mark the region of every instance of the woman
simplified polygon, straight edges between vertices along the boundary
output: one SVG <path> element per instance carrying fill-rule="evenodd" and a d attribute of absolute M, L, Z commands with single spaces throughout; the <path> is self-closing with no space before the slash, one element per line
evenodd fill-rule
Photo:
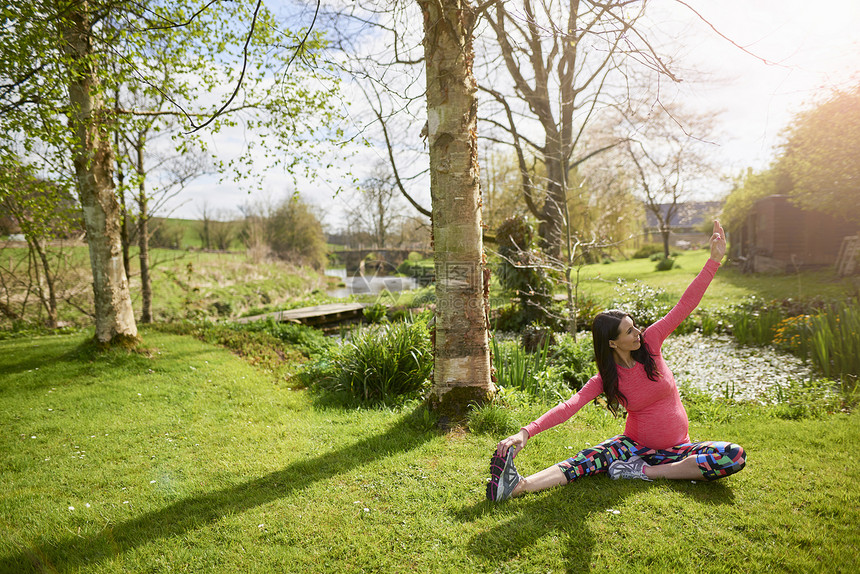
<path fill-rule="evenodd" d="M 499 442 L 491 461 L 491 479 L 487 486 L 487 498 L 498 501 L 568 483 L 582 476 L 606 472 L 613 478 L 715 480 L 739 471 L 745 466 L 745 455 L 741 446 L 726 442 L 690 442 L 687 417 L 672 373 L 661 355 L 662 342 L 697 306 L 720 264 L 727 248 L 724 233 L 718 221 L 714 221 L 713 233 L 710 239 L 710 258 L 676 305 L 667 315 L 642 332 L 623 311 L 609 311 L 596 316 L 592 329 L 595 355 L 599 373 L 590 379 L 580 391 L 513 435 Z M 535 434 L 564 422 L 601 393 L 606 395 L 608 409 L 616 415 L 619 405 L 623 405 L 628 413 L 624 433 L 583 451 L 571 458 L 528 477 L 520 476 L 513 464 L 514 457 Z"/>

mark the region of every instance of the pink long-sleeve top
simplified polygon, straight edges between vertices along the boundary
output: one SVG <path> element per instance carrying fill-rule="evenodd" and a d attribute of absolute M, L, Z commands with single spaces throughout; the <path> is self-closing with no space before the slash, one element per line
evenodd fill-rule
<path fill-rule="evenodd" d="M 625 427 L 624 435 L 644 446 L 655 449 L 666 449 L 689 441 L 687 415 L 680 398 L 673 374 L 666 364 L 661 352 L 662 342 L 696 308 L 720 264 L 709 258 L 703 269 L 688 287 L 675 307 L 661 319 L 646 329 L 642 336 L 655 361 L 659 376 L 656 382 L 648 378 L 643 364 L 637 362 L 631 369 L 616 364 L 618 372 L 618 388 L 627 399 L 624 405 L 628 413 Z M 586 383 L 581 390 L 523 428 L 532 436 L 566 421 L 585 405 L 603 392 L 603 383 L 599 373 Z"/>

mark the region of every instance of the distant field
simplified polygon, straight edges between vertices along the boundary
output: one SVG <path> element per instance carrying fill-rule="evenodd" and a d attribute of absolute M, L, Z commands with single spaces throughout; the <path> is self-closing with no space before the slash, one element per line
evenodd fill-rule
<path fill-rule="evenodd" d="M 184 318 L 221 318 L 324 302 L 328 279 L 311 270 L 277 262 L 254 263 L 243 251 L 215 252 L 162 249 L 152 249 L 151 254 L 155 316 L 157 320 L 166 321 Z M 768 300 L 775 299 L 820 297 L 831 298 L 847 297 L 860 291 L 857 277 L 850 279 L 838 278 L 832 268 L 785 275 L 761 275 L 743 274 L 729 264 L 723 264 L 701 304 L 702 308 L 720 308 L 753 296 Z M 679 253 L 676 267 L 668 271 L 656 271 L 656 263 L 648 259 L 634 259 L 584 266 L 579 271 L 579 293 L 605 307 L 616 297 L 619 280 L 629 283 L 637 281 L 663 290 L 671 297 L 678 298 L 705 263 L 708 253 L 702 250 Z M 87 246 L 81 246 L 53 248 L 49 251 L 63 266 L 62 291 L 74 294 L 74 305 L 61 303 L 59 320 L 88 326 L 92 320 L 81 311 L 92 307 L 91 276 Z M 174 233 L 182 233 L 182 244 L 187 248 L 199 247 L 198 220 L 169 219 L 164 224 Z M 132 247 L 130 282 L 134 307 L 139 314 L 140 284 L 138 250 Z M 26 271 L 26 247 L 7 247 L 0 250 L 3 266 L 10 266 L 14 260 L 20 261 L 19 268 Z M 506 303 L 509 296 L 501 291 L 492 259 L 491 296 L 494 306 Z M 36 298 L 31 293 L 28 314 L 31 320 L 39 321 Z M 0 328 L 8 328 L 8 321 L 0 316 Z M 415 265 L 432 265 L 432 259 Z M 398 298 L 400 304 L 408 300 L 408 296 Z M 559 284 L 556 291 L 561 294 L 563 287 Z M 12 295 L 21 301 L 23 294 Z"/>
<path fill-rule="evenodd" d="M 161 249 L 153 249 L 150 253 L 151 276 L 153 283 L 153 313 L 156 321 L 167 321 L 183 319 L 222 318 L 240 315 L 249 311 L 291 306 L 296 301 L 319 296 L 327 287 L 327 279 L 315 271 L 278 261 L 252 262 L 243 251 L 226 253 Z M 63 248 L 61 260 L 65 266 L 60 284 L 61 298 L 70 295 L 74 304 L 60 302 L 59 307 L 59 318 L 63 322 L 86 326 L 91 325 L 91 320 L 81 309 L 92 309 L 92 282 L 87 246 Z M 136 247 L 131 252 L 129 281 L 135 313 L 139 315 L 141 299 L 140 274 Z M 26 263 L 26 248 L 8 248 L 0 251 L 5 263 L 23 257 Z M 34 321 L 39 321 L 38 302 L 31 296 L 27 317 Z M 0 315 L 0 328 L 9 328 L 9 320 Z M 11 296 L 14 301 L 21 301 L 24 294 L 14 292 Z"/>

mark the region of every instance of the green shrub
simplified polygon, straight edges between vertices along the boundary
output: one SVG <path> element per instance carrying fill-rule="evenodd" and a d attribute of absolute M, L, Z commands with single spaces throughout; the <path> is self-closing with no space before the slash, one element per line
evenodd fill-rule
<path fill-rule="evenodd" d="M 670 270 L 674 267 L 675 263 L 675 259 L 671 257 L 663 258 L 657 263 L 656 268 L 657 271 L 665 271 Z"/>
<path fill-rule="evenodd" d="M 837 302 L 820 309 L 813 314 L 806 314 L 785 318 L 775 327 L 774 344 L 804 359 L 810 359 L 815 367 L 826 377 L 841 380 L 845 391 L 850 395 L 860 371 L 860 306 L 856 300 L 847 302 Z"/>
<path fill-rule="evenodd" d="M 381 303 L 376 303 L 363 309 L 363 315 L 366 320 L 371 323 L 380 323 L 385 321 L 387 317 L 386 318 L 387 309 L 385 305 Z"/>
<path fill-rule="evenodd" d="M 548 312 L 552 304 L 553 283 L 542 255 L 533 245 L 534 231 L 524 216 L 514 216 L 505 220 L 499 227 L 496 234 L 500 261 L 495 270 L 502 288 L 513 293 L 522 308 L 525 323 L 538 322 L 546 324 L 551 321 Z"/>
<path fill-rule="evenodd" d="M 332 344 L 322 331 L 302 324 L 289 322 L 279 322 L 270 317 L 268 319 L 242 324 L 236 323 L 228 324 L 227 327 L 238 331 L 265 333 L 297 348 L 307 357 L 321 353 L 327 350 Z"/>
<path fill-rule="evenodd" d="M 722 319 L 716 314 L 710 313 L 703 309 L 698 309 L 696 314 L 701 320 L 701 331 L 706 336 L 711 336 L 722 331 L 723 323 Z"/>
<path fill-rule="evenodd" d="M 548 358 L 548 362 L 560 375 L 565 384 L 571 389 L 578 390 L 597 372 L 594 355 L 592 338 L 587 335 L 583 336 L 577 341 L 574 336 L 568 333 L 556 333 L 555 341 Z"/>
<path fill-rule="evenodd" d="M 657 262 L 663 259 L 664 257 L 662 250 L 658 253 L 654 253 L 650 255 L 649 259 L 652 261 Z"/>
<path fill-rule="evenodd" d="M 527 321 L 522 307 L 516 303 L 511 303 L 493 309 L 491 313 L 491 320 L 492 326 L 495 331 L 506 332 L 512 332 L 519 331 Z"/>
<path fill-rule="evenodd" d="M 811 318 L 812 344 L 812 357 L 814 363 L 826 377 L 845 379 L 850 376 L 857 378 L 860 373 L 860 302 L 856 301 L 836 303 Z"/>
<path fill-rule="evenodd" d="M 413 271 L 419 267 L 416 263 L 408 259 L 399 264 L 396 270 L 397 273 L 406 276 L 412 276 L 416 273 Z"/>
<path fill-rule="evenodd" d="M 631 316 L 639 328 L 643 328 L 652 324 L 664 316 L 673 307 L 676 302 L 673 297 L 666 294 L 664 290 L 652 287 L 639 281 L 621 284 L 616 288 L 617 294 L 611 304 L 612 308 L 623 310 Z"/>
<path fill-rule="evenodd" d="M 658 244 L 645 244 L 638 249 L 632 256 L 632 258 L 637 259 L 643 259 L 647 258 L 656 253 L 663 253 L 663 247 Z"/>
<path fill-rule="evenodd" d="M 400 322 L 372 326 L 355 331 L 350 339 L 333 352 L 330 359 L 323 358 L 307 369 L 305 375 L 318 378 L 313 382 L 319 390 L 341 392 L 362 403 L 375 404 L 396 402 L 424 390 L 433 367 L 433 358 L 427 326 L 423 320 L 412 323 Z"/>
<path fill-rule="evenodd" d="M 430 285 L 416 291 L 413 296 L 410 305 L 412 307 L 421 307 L 432 304 L 435 304 L 436 300 L 435 285 Z"/>

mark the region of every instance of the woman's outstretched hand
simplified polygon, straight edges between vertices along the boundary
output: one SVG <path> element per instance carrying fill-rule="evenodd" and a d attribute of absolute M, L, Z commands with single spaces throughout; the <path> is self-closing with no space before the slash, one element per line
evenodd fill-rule
<path fill-rule="evenodd" d="M 509 448 L 514 448 L 515 455 L 524 448 L 526 443 L 529 438 L 529 434 L 525 429 L 521 429 L 519 433 L 506 438 L 499 442 L 497 446 L 497 454 L 502 458 L 506 457 Z"/>
<path fill-rule="evenodd" d="M 713 231 L 710 241 L 710 247 L 711 251 L 710 258 L 719 263 L 726 253 L 726 239 L 724 231 L 718 220 L 714 220 Z"/>

